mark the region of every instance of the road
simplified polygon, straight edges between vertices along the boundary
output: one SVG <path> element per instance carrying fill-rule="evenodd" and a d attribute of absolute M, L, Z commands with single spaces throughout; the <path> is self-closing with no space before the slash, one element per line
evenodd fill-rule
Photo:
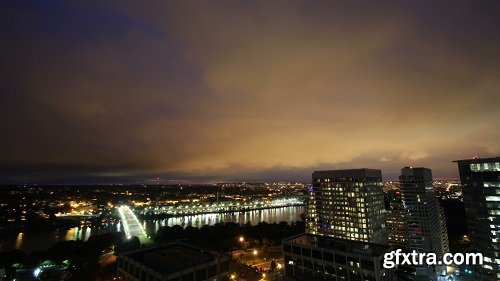
<path fill-rule="evenodd" d="M 130 208 L 130 207 L 124 205 L 117 208 L 120 215 L 121 222 L 127 238 L 131 238 L 133 236 L 137 236 L 142 244 L 147 244 L 152 243 L 136 216 Z"/>
<path fill-rule="evenodd" d="M 284 262 L 282 257 L 281 246 L 274 247 L 269 247 L 264 250 L 263 248 L 252 248 L 244 250 L 239 250 L 228 253 L 232 256 L 234 262 L 231 263 L 230 270 L 232 276 L 235 276 L 230 280 L 241 281 L 265 281 L 284 280 L 282 275 L 283 273 L 282 267 Z M 271 273 L 269 271 L 272 260 L 275 260 L 277 267 L 275 271 Z"/>

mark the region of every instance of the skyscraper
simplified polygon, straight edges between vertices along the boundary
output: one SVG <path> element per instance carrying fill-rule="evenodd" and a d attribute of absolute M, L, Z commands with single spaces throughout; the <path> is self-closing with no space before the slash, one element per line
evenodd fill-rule
<path fill-rule="evenodd" d="M 484 258 L 484 263 L 475 274 L 475 280 L 500 280 L 500 157 L 493 158 L 478 158 L 455 161 L 458 165 L 463 192 L 468 232 L 471 239 L 473 250 L 482 253 Z"/>
<path fill-rule="evenodd" d="M 369 280 L 378 281 L 393 281 L 397 278 L 392 268 L 383 268 L 384 254 L 394 249 L 387 244 L 387 232 L 385 226 L 385 216 L 384 195 L 382 189 L 382 179 L 380 170 L 366 169 L 345 170 L 317 171 L 313 173 L 313 186 L 308 189 L 309 201 L 306 216 L 306 233 L 283 239 L 283 253 L 285 261 L 285 275 L 296 280 L 326 280 L 349 281 Z"/>
<path fill-rule="evenodd" d="M 313 185 L 309 192 L 309 205 L 307 227 L 307 232 L 311 234 L 317 234 L 337 238 L 381 244 L 387 244 L 386 218 L 382 185 L 382 176 L 380 170 L 370 169 L 352 169 L 344 170 L 314 171 L 313 176 Z"/>
<path fill-rule="evenodd" d="M 448 239 L 445 239 L 446 233 L 446 229 L 445 218 L 440 216 L 443 214 L 433 189 L 432 174 L 431 170 L 426 168 L 420 168 L 406 167 L 401 169 L 400 184 L 404 204 L 407 211 L 408 231 L 409 236 L 408 239 L 410 249 L 423 253 L 434 253 L 440 257 L 445 253 L 449 251 Z M 425 276 L 435 276 L 432 271 L 439 274 L 443 273 L 444 267 L 432 268 L 424 267 L 417 269 L 417 275 L 420 273 Z"/>
<path fill-rule="evenodd" d="M 393 246 L 396 248 L 408 249 L 408 234 L 407 211 L 404 206 L 400 191 L 396 191 L 391 199 L 389 203 L 389 208 L 387 211 L 387 219 L 388 239 L 389 245 Z"/>

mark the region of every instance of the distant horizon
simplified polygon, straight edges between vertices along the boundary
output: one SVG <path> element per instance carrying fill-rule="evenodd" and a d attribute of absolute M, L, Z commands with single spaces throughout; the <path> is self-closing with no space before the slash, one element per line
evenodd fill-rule
<path fill-rule="evenodd" d="M 226 182 L 195 182 L 173 183 L 156 184 L 136 183 L 40 183 L 18 184 L 0 184 L 0 188 L 3 187 L 33 187 L 56 186 L 142 186 L 140 185 L 149 186 L 172 186 L 179 185 L 177 186 L 186 185 L 208 185 L 225 184 L 229 184 L 233 183 L 236 184 L 240 183 L 259 184 L 283 183 L 292 184 L 312 184 L 305 182 L 287 182 L 283 181 L 269 182 L 264 182 L 258 181 L 254 182 L 246 181 L 248 182 L 228 181 Z M 433 178 L 433 181 L 460 181 L 460 178 Z M 399 179 L 394 179 L 392 180 L 382 180 L 382 182 L 399 182 Z"/>
<path fill-rule="evenodd" d="M 499 108 L 500 38 L 500 1 L 466 1 L 462 3 L 426 3 L 421 1 L 356 3 L 331 1 L 202 1 L 195 3 L 180 1 L 101 1 L 94 3 L 55 0 L 51 1 L 5 1 L 1 3 L 0 88 L 0 183 L 141 182 L 156 178 L 194 182 L 238 181 L 308 181 L 313 170 L 365 167 L 380 169 L 385 179 L 396 179 L 402 166 L 421 166 L 431 168 L 436 178 L 459 178 L 455 160 L 476 156 L 486 157 L 500 154 Z"/>
<path fill-rule="evenodd" d="M 301 180 L 298 176 L 293 179 L 249 179 L 231 179 L 217 180 L 213 179 L 209 180 L 199 179 L 192 179 L 188 178 L 184 179 L 164 179 L 160 178 L 158 181 L 156 177 L 139 177 L 135 178 L 127 177 L 99 177 L 100 181 L 91 176 L 87 177 L 80 176 L 76 179 L 60 179 L 56 180 L 52 179 L 38 180 L 33 179 L 29 181 L 24 181 L 0 182 L 0 186 L 21 186 L 25 185 L 29 186 L 46 185 L 54 186 L 61 185 L 101 185 L 105 186 L 112 185 L 145 185 L 149 186 L 160 185 L 205 185 L 231 183 L 247 183 L 251 184 L 256 183 L 294 183 L 307 184 L 311 183 L 311 179 L 307 180 Z M 433 181 L 445 180 L 454 181 L 460 180 L 459 176 L 453 177 L 437 177 L 433 175 Z M 398 176 L 389 177 L 385 177 L 382 170 L 382 182 L 394 182 L 399 181 Z M 315 171 L 320 171 L 315 169 L 311 174 Z M 370 169 L 378 169 L 376 168 L 367 168 Z"/>
<path fill-rule="evenodd" d="M 454 161 L 472 159 L 478 155 L 467 158 L 462 158 L 455 160 L 449 162 L 455 170 L 451 175 L 436 175 L 436 171 L 426 165 L 405 165 L 396 170 L 387 168 L 379 168 L 367 166 L 359 167 L 347 166 L 341 166 L 332 163 L 332 167 L 324 166 L 312 169 L 298 168 L 288 170 L 283 168 L 274 170 L 250 170 L 249 177 L 243 178 L 226 175 L 214 175 L 210 176 L 204 175 L 188 174 L 184 173 L 184 178 L 178 176 L 177 174 L 171 175 L 164 173 L 141 175 L 131 175 L 127 176 L 117 175 L 100 175 L 96 172 L 91 175 L 82 175 L 60 176 L 56 175 L 48 176 L 42 173 L 24 177 L 20 176 L 0 176 L 0 185 L 89 185 L 142 185 L 140 184 L 155 185 L 158 181 L 162 184 L 170 185 L 183 184 L 205 184 L 228 183 L 240 183 L 244 182 L 253 183 L 272 183 L 283 182 L 290 183 L 294 182 L 301 183 L 309 183 L 311 175 L 315 171 L 326 170 L 365 169 L 376 169 L 382 171 L 382 178 L 384 182 L 391 181 L 398 181 L 399 171 L 405 167 L 423 167 L 431 169 L 434 180 L 458 180 L 459 178 L 457 165 Z M 487 157 L 477 157 L 481 159 L 495 158 L 499 156 L 489 156 Z M 287 178 L 279 176 L 286 173 Z M 391 172 L 384 173 L 387 169 Z"/>

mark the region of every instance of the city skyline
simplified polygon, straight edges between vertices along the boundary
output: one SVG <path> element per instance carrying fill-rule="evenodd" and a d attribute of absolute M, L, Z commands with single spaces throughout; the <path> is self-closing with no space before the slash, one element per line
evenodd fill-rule
<path fill-rule="evenodd" d="M 382 170 L 384 180 L 397 179 L 400 167 L 414 166 L 431 168 L 435 178 L 460 178 L 453 160 L 497 156 L 500 152 L 498 123 L 500 56 L 499 51 L 500 3 L 464 1 L 444 3 L 369 3 L 362 6 L 351 3 L 272 2 L 227 2 L 195 3 L 162 1 L 148 4 L 128 1 L 94 3 L 55 1 L 11 1 L 0 4 L 1 25 L 0 68 L 0 184 L 89 183 L 154 183 L 158 176 L 162 182 L 287 181 L 310 182 L 311 171 L 362 167 Z"/>

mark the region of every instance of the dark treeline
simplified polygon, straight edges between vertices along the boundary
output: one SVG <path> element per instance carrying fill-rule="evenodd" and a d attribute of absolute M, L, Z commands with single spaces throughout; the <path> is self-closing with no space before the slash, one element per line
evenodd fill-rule
<path fill-rule="evenodd" d="M 281 240 L 287 237 L 305 232 L 305 225 L 303 221 L 300 221 L 290 224 L 283 222 L 270 224 L 263 221 L 257 225 L 253 226 L 249 224 L 241 225 L 237 223 L 221 223 L 210 226 L 206 225 L 200 228 L 193 227 L 189 226 L 185 228 L 177 225 L 170 227 L 161 227 L 156 234 L 154 238 L 156 243 L 162 243 L 176 241 L 182 241 L 188 243 L 195 244 L 208 249 L 219 251 L 228 251 L 236 249 L 259 246 L 276 246 L 281 244 Z M 241 237 L 245 238 L 243 242 L 238 239 Z"/>
<path fill-rule="evenodd" d="M 133 239 L 125 240 L 122 233 L 108 233 L 104 234 L 91 236 L 86 242 L 80 240 L 74 241 L 64 241 L 55 243 L 49 250 L 35 251 L 29 254 L 18 250 L 0 253 L 0 267 L 5 267 L 7 270 L 7 280 L 12 279 L 15 275 L 16 269 L 34 269 L 42 263 L 49 261 L 59 265 L 65 263 L 68 265 L 67 270 L 71 275 L 70 280 L 94 280 L 98 276 L 101 269 L 99 265 L 99 261 L 102 254 L 107 251 L 112 251 L 113 246 L 116 252 L 126 251 L 136 249 L 140 247 L 140 243 L 138 237 L 133 237 Z M 58 276 L 47 276 L 41 280 L 59 280 Z"/>
<path fill-rule="evenodd" d="M 117 255 L 122 252 L 138 249 L 141 245 L 138 238 L 125 239 L 123 233 L 108 233 L 92 236 L 85 242 L 80 240 L 76 241 L 67 241 L 57 242 L 49 250 L 35 251 L 29 254 L 18 250 L 0 252 L 0 268 L 6 268 L 7 280 L 15 279 L 17 269 L 33 270 L 41 264 L 48 262 L 59 265 L 66 264 L 68 268 L 63 271 L 70 273 L 69 280 L 95 280 L 97 276 L 101 276 L 107 272 L 116 273 L 116 263 L 111 264 L 110 271 L 100 267 L 99 261 L 103 254 L 108 253 Z M 165 227 L 160 228 L 154 238 L 156 243 L 166 243 L 176 241 L 180 241 L 216 251 L 226 251 L 256 247 L 268 247 L 280 245 L 282 239 L 304 232 L 305 225 L 302 220 L 291 224 L 284 222 L 270 224 L 263 222 L 253 226 L 248 223 L 244 225 L 233 223 L 222 223 L 210 226 L 207 225 L 199 228 L 189 226 L 185 228 L 181 226 Z M 63 280 L 56 274 L 52 276 L 41 276 L 40 280 Z M 245 238 L 241 242 L 240 237 Z"/>

